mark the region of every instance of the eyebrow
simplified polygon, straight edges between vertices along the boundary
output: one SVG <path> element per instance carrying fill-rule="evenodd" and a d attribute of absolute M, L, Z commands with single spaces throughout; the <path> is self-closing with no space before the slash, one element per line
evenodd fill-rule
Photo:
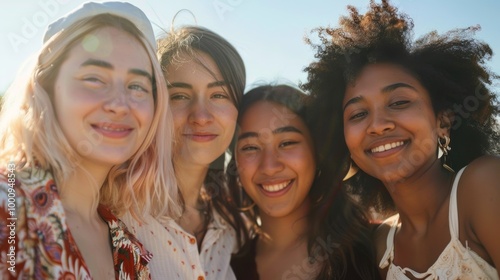
<path fill-rule="evenodd" d="M 272 131 L 272 134 L 276 134 L 289 132 L 293 132 L 301 134 L 303 134 L 303 132 L 297 128 L 293 126 L 286 126 L 282 127 L 279 127 Z M 255 132 L 245 132 L 238 136 L 238 141 L 248 138 L 254 137 L 258 137 L 259 135 L 259 133 Z"/>
<path fill-rule="evenodd" d="M 87 60 L 81 64 L 81 67 L 92 66 L 94 66 L 112 70 L 114 69 L 114 66 L 108 62 L 101 60 L 93 59 L 89 59 Z M 153 81 L 152 75 L 146 71 L 139 69 L 133 68 L 128 71 L 128 73 L 146 77 L 147 78 L 151 81 Z"/>
<path fill-rule="evenodd" d="M 193 88 L 191 84 L 182 82 L 176 82 L 170 83 L 171 82 L 167 83 L 167 88 L 182 88 L 191 89 Z M 223 81 L 214 81 L 216 82 L 209 83 L 207 86 L 207 88 L 211 88 L 216 87 L 223 86 L 227 85 L 227 82 Z"/>
<path fill-rule="evenodd" d="M 408 88 L 413 90 L 416 91 L 416 88 L 408 84 L 404 83 L 395 83 L 382 88 L 381 92 L 384 93 L 388 93 L 393 91 L 399 88 Z M 343 110 L 344 112 L 347 107 L 347 106 L 361 101 L 362 99 L 363 101 L 363 97 L 359 96 L 358 96 L 351 99 L 347 102 L 346 103 L 343 108 Z"/>

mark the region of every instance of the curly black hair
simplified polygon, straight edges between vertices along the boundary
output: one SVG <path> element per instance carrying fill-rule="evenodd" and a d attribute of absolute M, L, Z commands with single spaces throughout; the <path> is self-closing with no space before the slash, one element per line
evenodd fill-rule
<path fill-rule="evenodd" d="M 447 159 L 448 165 L 457 170 L 482 155 L 499 153 L 498 100 L 492 89 L 493 81 L 499 77 L 487 69 L 485 62 L 490 59 L 493 53 L 489 45 L 473 37 L 479 26 L 452 30 L 443 34 L 433 31 L 417 40 L 413 40 L 413 23 L 412 19 L 385 0 L 378 4 L 372 0 L 368 11 L 361 15 L 355 7 L 347 6 L 351 15 L 341 17 L 338 28 L 321 27 L 314 30 L 319 39 L 319 43 L 307 42 L 316 50 L 315 61 L 305 68 L 309 79 L 300 87 L 311 95 L 312 101 L 308 115 L 312 134 L 321 157 L 320 164 L 330 177 L 339 172 L 346 173 L 349 156 L 343 133 L 343 113 L 342 104 L 346 88 L 353 82 L 365 66 L 378 63 L 388 63 L 400 66 L 409 71 L 429 92 L 435 114 L 448 111 L 454 113 L 454 120 L 450 133 L 453 149 Z M 394 210 L 394 203 L 381 181 L 361 171 L 351 179 L 341 185 L 359 197 L 361 203 L 368 207 L 372 207 L 381 212 Z M 335 195 L 336 189 L 332 187 L 327 195 Z"/>

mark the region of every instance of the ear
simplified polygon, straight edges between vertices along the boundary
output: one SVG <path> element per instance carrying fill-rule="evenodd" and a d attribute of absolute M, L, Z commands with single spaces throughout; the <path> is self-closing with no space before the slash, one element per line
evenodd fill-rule
<path fill-rule="evenodd" d="M 443 135 L 449 136 L 449 132 L 452 126 L 454 120 L 455 114 L 450 110 L 443 110 L 438 113 L 437 118 L 437 125 L 438 135 L 441 136 L 445 136 Z"/>

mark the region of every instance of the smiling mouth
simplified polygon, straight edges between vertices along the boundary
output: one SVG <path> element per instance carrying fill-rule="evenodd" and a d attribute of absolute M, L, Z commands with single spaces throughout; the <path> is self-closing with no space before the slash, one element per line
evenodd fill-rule
<path fill-rule="evenodd" d="M 114 132 L 121 132 L 131 130 L 130 128 L 120 127 L 104 126 L 92 126 L 95 128 L 107 131 Z"/>
<path fill-rule="evenodd" d="M 399 141 L 391 143 L 390 143 L 383 145 L 378 146 L 370 150 L 372 154 L 373 153 L 378 153 L 387 151 L 398 147 L 404 145 L 404 141 Z"/>
<path fill-rule="evenodd" d="M 293 180 L 291 180 L 277 184 L 273 184 L 267 185 L 261 184 L 261 187 L 267 192 L 277 192 L 282 190 L 286 188 Z"/>

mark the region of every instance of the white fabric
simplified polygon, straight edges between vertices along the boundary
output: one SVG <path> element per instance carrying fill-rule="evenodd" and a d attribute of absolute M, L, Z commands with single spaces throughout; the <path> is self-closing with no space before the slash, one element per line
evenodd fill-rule
<path fill-rule="evenodd" d="M 159 279 L 206 280 L 232 280 L 236 279 L 230 265 L 231 254 L 237 250 L 236 236 L 233 228 L 223 220 L 223 218 L 215 211 L 213 211 L 213 219 L 203 240 L 200 253 L 198 249 L 195 237 L 183 230 L 175 221 L 170 219 L 166 223 L 165 228 L 156 220 L 150 216 L 146 219 L 147 224 L 141 225 L 128 214 L 120 219 L 128 226 L 130 232 L 136 235 L 143 245 L 148 250 L 153 254 L 153 258 L 149 265 L 152 278 L 154 280 Z"/>
<path fill-rule="evenodd" d="M 85 18 L 91 17 L 102 14 L 110 14 L 124 18 L 132 22 L 144 35 L 152 47 L 156 52 L 156 42 L 152 26 L 149 20 L 142 10 L 129 3 L 123 2 L 104 2 L 102 3 L 90 2 L 85 3 L 49 25 L 46 30 L 43 40 L 44 43 L 48 41 L 52 36 L 67 28 L 76 22 Z"/>
<path fill-rule="evenodd" d="M 449 215 L 449 225 L 451 238 L 450 242 L 441 253 L 436 261 L 426 272 L 420 273 L 408 268 L 403 268 L 393 263 L 394 255 L 394 236 L 396 231 L 399 226 L 399 218 L 396 214 L 392 223 L 391 228 L 387 237 L 387 247 L 385 253 L 380 262 L 379 267 L 383 269 L 389 266 L 386 279 L 404 280 L 409 279 L 405 274 L 409 273 L 418 278 L 428 280 L 436 279 L 459 280 L 499 279 L 498 274 L 496 269 L 484 260 L 467 246 L 463 246 L 459 239 L 458 207 L 457 206 L 457 189 L 460 178 L 465 168 L 464 166 L 457 174 L 453 184 L 450 196 Z"/>

